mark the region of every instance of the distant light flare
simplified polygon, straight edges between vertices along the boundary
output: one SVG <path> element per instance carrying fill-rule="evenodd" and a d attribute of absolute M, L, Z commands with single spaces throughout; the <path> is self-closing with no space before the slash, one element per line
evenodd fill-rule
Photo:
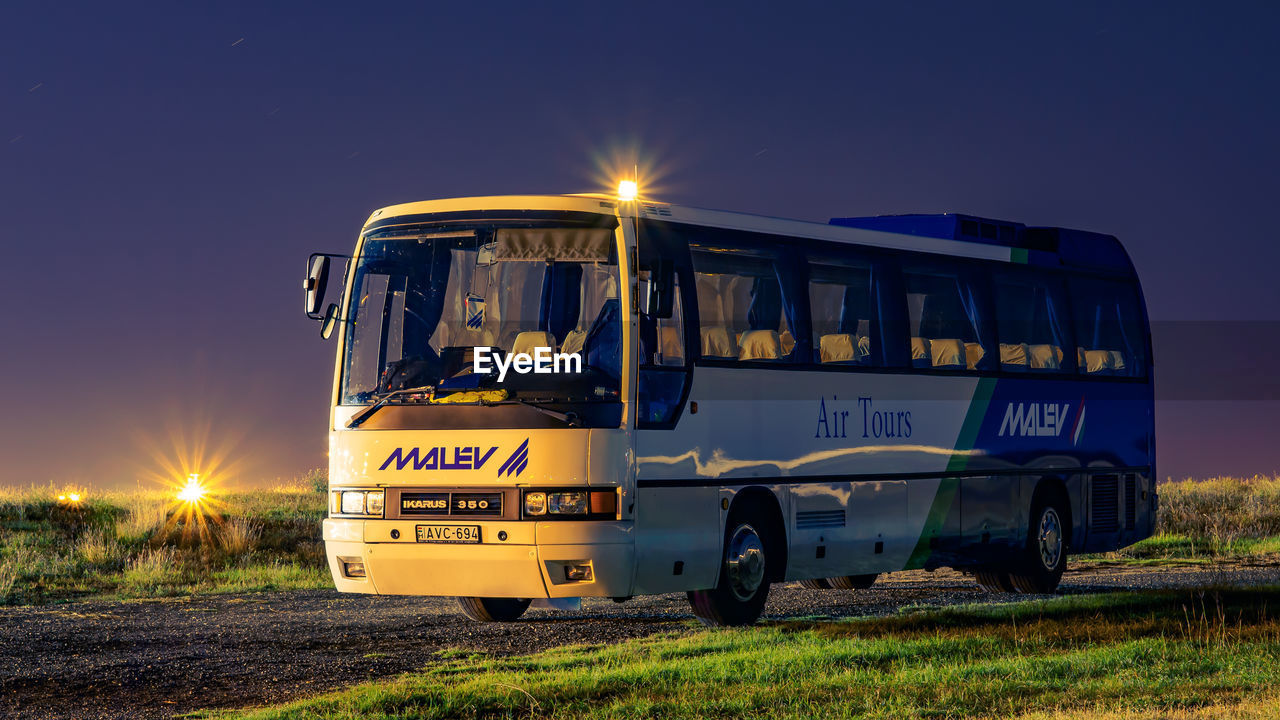
<path fill-rule="evenodd" d="M 187 503 L 199 503 L 207 494 L 206 488 L 200 483 L 200 477 L 198 473 L 192 473 L 188 475 L 186 485 L 177 493 L 176 497 L 180 500 Z"/>
<path fill-rule="evenodd" d="M 59 494 L 57 497 L 58 502 L 67 505 L 78 506 L 85 497 L 85 493 L 79 490 L 71 490 L 69 489 Z"/>
<path fill-rule="evenodd" d="M 628 180 L 624 179 L 618 183 L 617 193 L 618 201 L 627 202 L 635 201 L 638 196 L 638 189 L 636 180 Z"/>
<path fill-rule="evenodd" d="M 213 433 L 210 422 L 182 423 L 175 420 L 168 424 L 168 442 L 140 434 L 136 435 L 151 460 L 141 475 L 144 479 L 166 488 L 166 493 L 171 499 L 164 528 L 159 533 L 171 533 L 180 525 L 184 536 L 197 536 L 202 543 L 213 541 L 210 523 L 220 523 L 226 507 L 217 497 L 230 478 L 243 475 L 243 460 L 231 457 L 240 437 L 230 437 L 215 445 L 211 440 Z"/>

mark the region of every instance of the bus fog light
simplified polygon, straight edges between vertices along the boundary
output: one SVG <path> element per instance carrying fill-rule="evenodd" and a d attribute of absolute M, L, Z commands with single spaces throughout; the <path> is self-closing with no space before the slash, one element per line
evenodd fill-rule
<path fill-rule="evenodd" d="M 565 577 L 567 581 L 586 582 L 593 580 L 592 566 L 588 563 L 586 564 L 569 564 L 564 566 Z"/>
<path fill-rule="evenodd" d="M 343 576 L 350 578 L 365 578 L 366 574 L 365 565 L 362 558 L 358 557 L 339 557 L 338 560 L 342 568 Z"/>
<path fill-rule="evenodd" d="M 586 492 L 575 491 L 573 492 L 565 492 L 549 493 L 547 497 L 548 512 L 552 514 L 568 515 L 587 514 L 588 510 L 588 497 Z"/>
<path fill-rule="evenodd" d="M 365 510 L 365 493 L 362 491 L 346 491 L 341 493 L 341 512 L 344 514 L 364 514 Z"/>
<path fill-rule="evenodd" d="M 383 514 L 384 504 L 384 491 L 368 491 L 365 496 L 365 510 L 366 514 L 380 516 Z"/>
<path fill-rule="evenodd" d="M 524 511 L 526 515 L 544 515 L 547 510 L 547 498 L 546 493 L 538 492 L 530 492 L 525 495 L 524 502 Z"/>

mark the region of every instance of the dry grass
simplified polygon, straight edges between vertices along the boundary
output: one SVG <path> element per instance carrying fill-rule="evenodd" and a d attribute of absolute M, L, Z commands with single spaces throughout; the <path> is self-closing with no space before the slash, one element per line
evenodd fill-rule
<path fill-rule="evenodd" d="M 201 510 L 176 502 L 170 492 L 83 492 L 80 503 L 59 502 L 64 487 L 0 488 L 0 603 L 46 602 L 89 595 L 147 596 L 225 590 L 318 587 L 329 584 L 319 527 L 326 508 L 325 496 L 309 478 L 265 490 L 215 494 Z"/>
<path fill-rule="evenodd" d="M 253 551 L 261 534 L 261 528 L 252 520 L 242 517 L 233 517 L 225 520 L 216 530 L 217 542 L 225 554 L 232 556 L 245 555 Z"/>
<path fill-rule="evenodd" d="M 1157 527 L 1158 533 L 1210 539 L 1225 544 L 1240 539 L 1260 539 L 1280 535 L 1280 477 L 1255 476 L 1247 479 L 1223 478 L 1202 481 L 1186 480 L 1159 484 L 1159 513 Z"/>

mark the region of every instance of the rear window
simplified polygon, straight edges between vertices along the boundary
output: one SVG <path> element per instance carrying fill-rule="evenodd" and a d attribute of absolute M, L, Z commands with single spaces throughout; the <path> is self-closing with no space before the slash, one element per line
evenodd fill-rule
<path fill-rule="evenodd" d="M 1143 328 L 1136 289 L 1131 284 L 1098 278 L 1074 277 L 1069 282 L 1072 302 L 1077 349 L 1077 366 L 1080 373 L 1090 375 L 1140 377 L 1146 374 L 1146 338 Z"/>

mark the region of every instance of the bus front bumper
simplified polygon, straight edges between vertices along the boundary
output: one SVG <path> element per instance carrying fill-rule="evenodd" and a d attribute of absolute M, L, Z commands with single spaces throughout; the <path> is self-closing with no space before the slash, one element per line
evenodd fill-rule
<path fill-rule="evenodd" d="M 480 522 L 481 542 L 473 544 L 417 543 L 415 522 L 327 518 L 322 523 L 328 563 L 337 589 L 341 592 L 408 595 L 538 598 L 584 597 L 616 597 L 632 595 L 634 549 L 631 521 L 536 522 Z M 364 565 L 364 578 L 348 577 L 345 564 L 357 559 Z M 580 579 L 585 565 L 591 579 Z"/>

